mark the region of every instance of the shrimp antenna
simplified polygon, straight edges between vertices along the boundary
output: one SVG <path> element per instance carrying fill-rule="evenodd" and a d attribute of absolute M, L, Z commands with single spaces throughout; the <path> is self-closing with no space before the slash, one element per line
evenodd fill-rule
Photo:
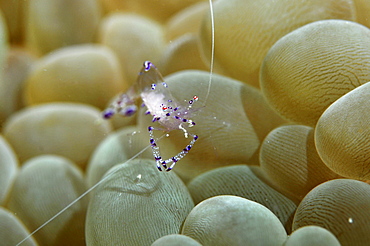
<path fill-rule="evenodd" d="M 91 187 L 78 197 L 65 207 L 48 220 L 41 225 L 36 229 L 33 231 L 22 240 L 18 243 L 17 242 L 16 246 L 20 245 L 31 237 L 36 233 L 43 228 L 52 221 L 59 216 L 68 209 L 83 198 L 98 186 L 104 182 L 108 179 L 115 173 L 120 170 L 119 168 L 104 177 L 98 182 Z M 123 163 L 126 163 L 134 159 L 140 155 L 151 146 L 149 145 L 148 145 L 136 154 L 126 161 Z M 161 138 L 164 136 L 160 137 Z"/>
<path fill-rule="evenodd" d="M 215 29 L 214 16 L 213 5 L 212 0 L 209 0 L 210 15 L 211 21 L 211 53 L 210 70 L 210 74 L 209 78 L 208 87 L 207 93 L 205 98 L 205 102 L 204 105 L 206 103 L 210 93 L 212 81 L 214 65 L 215 46 Z"/>

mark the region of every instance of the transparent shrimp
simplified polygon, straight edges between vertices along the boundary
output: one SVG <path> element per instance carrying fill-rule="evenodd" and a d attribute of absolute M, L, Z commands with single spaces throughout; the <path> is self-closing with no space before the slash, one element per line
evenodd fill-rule
<path fill-rule="evenodd" d="M 144 63 L 144 67 L 140 73 L 137 81 L 134 86 L 130 88 L 127 92 L 118 96 L 114 101 L 103 113 L 103 118 L 108 119 L 117 114 L 125 116 L 133 116 L 138 110 L 136 103 L 139 98 L 142 98 L 144 103 L 147 102 L 147 107 L 149 112 L 163 128 L 155 129 L 150 126 L 148 128 L 150 139 L 150 144 L 127 160 L 127 162 L 131 161 L 139 156 L 151 146 L 154 157 L 159 158 L 157 165 L 160 170 L 163 168 L 168 171 L 172 169 L 175 163 L 185 156 L 190 150 L 199 136 L 188 133 L 187 129 L 196 124 L 190 119 L 186 117 L 186 112 L 193 112 L 192 104 L 198 100 L 197 95 L 188 101 L 188 105 L 183 106 L 171 100 L 172 96 L 169 90 L 166 90 L 167 86 L 157 69 L 152 63 Z M 184 131 L 184 136 L 187 137 L 191 136 L 192 139 L 188 145 L 177 155 L 164 161 L 160 158 L 159 149 L 153 135 L 153 130 L 162 130 L 169 131 L 179 129 Z M 21 245 L 43 228 L 83 198 L 100 185 L 106 181 L 120 169 L 116 169 L 115 171 L 108 174 L 65 207 L 15 245 L 17 246 Z M 203 105 L 206 105 L 207 100 L 211 90 L 214 63 L 215 31 L 214 17 L 212 0 L 209 0 L 211 27 L 211 56 L 208 88 L 207 93 L 203 101 Z M 149 94 L 163 97 L 160 104 L 153 104 L 159 107 L 151 107 L 152 104 L 147 101 L 151 99 L 146 95 Z M 154 93 L 150 93 L 153 83 L 155 88 Z M 163 118 L 160 116 L 164 113 L 166 117 Z M 172 162 L 171 166 L 166 166 Z M 169 112 L 170 116 L 166 115 Z M 178 120 L 175 116 L 179 117 Z M 144 76 L 140 75 L 147 74 Z"/>
<path fill-rule="evenodd" d="M 187 105 L 183 106 L 173 98 L 166 83 L 157 68 L 149 61 L 145 61 L 135 84 L 127 92 L 120 95 L 114 101 L 103 113 L 103 117 L 107 119 L 111 118 L 116 113 L 125 116 L 132 116 L 136 111 L 135 101 L 140 97 L 144 104 L 148 109 L 146 113 L 152 115 L 152 122 L 158 122 L 161 127 L 157 128 L 148 125 L 149 137 L 149 141 L 151 145 L 153 156 L 156 161 L 158 170 L 162 172 L 162 168 L 166 171 L 171 171 L 177 162 L 186 156 L 192 148 L 195 143 L 198 139 L 198 136 L 189 132 L 188 128 L 195 126 L 195 122 L 188 118 L 191 114 L 193 110 L 193 105 L 199 98 L 195 95 L 187 101 Z M 183 130 L 185 138 L 191 137 L 189 144 L 176 155 L 164 160 L 161 155 L 159 147 L 154 137 L 153 130 L 161 130 L 167 132 L 175 130 Z"/>

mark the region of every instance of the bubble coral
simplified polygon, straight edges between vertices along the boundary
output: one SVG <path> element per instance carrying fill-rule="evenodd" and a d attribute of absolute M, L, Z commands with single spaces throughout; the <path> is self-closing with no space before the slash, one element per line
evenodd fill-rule
<path fill-rule="evenodd" d="M 151 19 L 138 15 L 126 13 L 113 13 L 104 18 L 100 24 L 99 33 L 99 41 L 104 45 L 112 49 L 119 59 L 121 70 L 125 78 L 130 85 L 136 81 L 139 70 L 137 66 L 147 59 L 157 64 L 161 54 L 165 47 L 164 32 L 162 26 Z"/>
<path fill-rule="evenodd" d="M 271 245 L 282 245 L 287 237 L 284 227 L 273 213 L 261 204 L 257 203 L 241 197 L 225 195 L 226 196 L 217 196 L 207 199 L 200 203 L 190 212 L 183 225 L 182 234 L 189 236 L 197 240 L 203 245 L 211 245 L 215 246 L 222 245 L 262 245 L 266 246 Z"/>
<path fill-rule="evenodd" d="M 340 178 L 340 176 L 329 169 L 323 162 L 319 156 L 315 147 L 314 136 L 314 128 L 301 125 L 284 125 L 276 128 L 269 133 L 262 143 L 260 151 L 260 164 L 261 168 L 275 188 L 298 202 L 313 188 L 319 184 L 331 179 Z"/>
<path fill-rule="evenodd" d="M 52 217 L 76 198 L 86 189 L 82 173 L 72 162 L 65 158 L 59 156 L 47 155 L 34 157 L 25 163 L 17 176 L 10 194 L 7 207 L 18 216 L 30 231 L 35 230 L 39 226 Z M 84 221 L 87 208 L 87 197 L 85 197 L 58 217 L 51 221 L 49 225 L 34 235 L 35 239 L 42 245 L 75 245 L 84 243 Z"/>
<path fill-rule="evenodd" d="M 353 2 L 349 0 L 324 0 L 294 1 L 286 0 L 280 1 L 262 0 L 258 1 L 254 0 L 219 0 L 214 3 L 215 26 L 216 30 L 215 35 L 215 64 L 218 69 L 238 80 L 243 81 L 256 87 L 259 87 L 259 70 L 266 53 L 277 40 L 295 29 L 311 22 L 326 19 L 336 19 L 355 20 L 355 8 Z M 206 15 L 200 33 L 202 49 L 208 59 L 211 45 L 211 34 L 210 21 L 208 15 Z M 305 47 L 304 44 L 299 47 Z"/>
<path fill-rule="evenodd" d="M 20 110 L 24 105 L 22 94 L 25 81 L 26 81 L 29 75 L 31 68 L 34 64 L 36 59 L 30 52 L 25 49 L 21 48 L 16 48 L 12 47 L 7 54 L 7 58 L 2 71 L 3 73 L 0 82 L 0 124 L 2 124 L 5 119 L 18 110 Z"/>
<path fill-rule="evenodd" d="M 288 233 L 291 231 L 292 218 L 297 206 L 290 200 L 260 180 L 253 172 L 254 169 L 258 169 L 260 167 L 251 167 L 244 165 L 237 165 L 233 166 L 219 168 L 209 171 L 200 175 L 195 178 L 188 184 L 188 188 L 196 204 L 208 198 L 219 195 L 234 195 L 246 198 L 265 206 L 277 216 L 286 229 Z"/>
<path fill-rule="evenodd" d="M 65 47 L 57 50 L 43 57 L 37 61 L 25 85 L 24 92 L 25 104 L 32 105 L 51 102 L 72 102 L 85 103 L 103 109 L 112 97 L 118 92 L 128 88 L 128 83 L 123 80 L 118 59 L 112 51 L 105 46 L 96 44 L 86 44 Z"/>
<path fill-rule="evenodd" d="M 123 164 L 117 165 L 107 172 L 107 180 L 99 186 L 94 192 L 89 205 L 86 222 L 86 239 L 88 245 L 139 245 L 149 245 L 159 238 L 166 235 L 179 233 L 181 225 L 194 205 L 189 193 L 182 181 L 178 178 L 174 172 L 159 172 L 156 166 L 155 161 L 147 159 L 135 159 Z"/>
<path fill-rule="evenodd" d="M 299 205 L 295 214 L 293 224 L 293 231 L 301 227 L 309 225 L 314 225 L 322 227 L 332 232 L 343 246 L 352 245 L 367 245 L 370 240 L 370 236 L 369 232 L 370 228 L 370 185 L 360 181 L 345 179 L 336 179 L 320 184 L 308 193 Z"/>
<path fill-rule="evenodd" d="M 202 246 L 200 243 L 193 239 L 187 236 L 179 234 L 170 234 L 172 235 L 167 235 L 156 240 L 151 246 Z"/>
<path fill-rule="evenodd" d="M 191 5 L 203 0 L 189 0 L 185 1 L 181 0 L 160 0 L 162 1 L 154 0 L 124 0 L 126 1 L 118 0 L 102 0 L 103 6 L 110 12 L 118 11 L 116 10 L 127 12 L 133 12 L 141 15 L 146 16 L 154 20 L 161 21 L 161 22 L 166 20 L 172 15 L 184 8 Z"/>
<path fill-rule="evenodd" d="M 70 1 L 66 2 L 65 0 L 35 0 L 28 2 L 25 8 L 26 23 L 26 27 L 25 31 L 26 35 L 26 46 L 31 50 L 40 55 L 47 53 L 58 48 L 70 45 L 85 43 L 90 43 L 94 41 L 101 13 L 101 8 L 98 0 L 88 0 Z"/>
<path fill-rule="evenodd" d="M 370 83 L 367 83 L 346 94 L 333 103 L 323 114 L 318 121 L 315 132 L 315 140 L 318 153 L 326 165 L 335 172 L 345 177 L 364 180 L 370 180 L 370 116 L 367 112 L 367 108 L 370 100 Z"/>
<path fill-rule="evenodd" d="M 18 172 L 18 160 L 16 155 L 10 145 L 4 137 L 0 135 L 0 205 L 4 204 L 7 198 L 9 192 L 13 184 L 13 182 Z"/>
<path fill-rule="evenodd" d="M 314 126 L 321 115 L 330 104 L 346 93 L 370 80 L 370 30 L 360 24 L 348 21 L 338 20 L 324 20 L 308 24 L 289 33 L 274 44 L 265 57 L 261 70 L 261 88 L 268 102 L 275 109 L 283 116 L 289 120 L 307 125 Z"/>
<path fill-rule="evenodd" d="M 13 212 L 6 209 L 2 207 L 0 207 L 0 232 L 1 244 L 4 245 L 15 245 L 20 241 L 26 237 L 29 233 L 28 231 L 21 221 L 15 216 Z M 31 238 L 24 242 L 23 246 L 36 246 L 38 245 L 33 238 Z"/>
<path fill-rule="evenodd" d="M 321 227 L 317 226 L 305 226 L 298 229 L 291 234 L 288 238 L 284 245 L 285 246 L 320 246 L 324 245 L 329 246 L 339 246 L 341 245 L 335 236 L 329 231 Z"/>
<path fill-rule="evenodd" d="M 84 168 L 90 155 L 98 144 L 111 130 L 110 122 L 102 120 L 100 111 L 94 107 L 82 104 L 68 103 L 51 103 L 27 108 L 12 115 L 6 122 L 4 129 L 4 135 L 15 151 L 20 162 L 23 162 L 32 157 L 43 154 L 55 154 L 65 156 Z"/>
<path fill-rule="evenodd" d="M 91 186 L 98 182 L 104 175 L 109 169 L 118 164 L 123 163 L 131 158 L 136 154 L 141 152 L 145 148 L 147 144 L 147 132 L 141 133 L 138 130 L 136 126 L 128 126 L 120 129 L 115 132 L 110 133 L 105 139 L 101 141 L 92 154 L 88 164 L 86 172 L 86 176 L 87 184 Z M 153 157 L 152 152 L 148 149 L 145 156 L 140 154 L 140 158 L 146 157 L 151 158 Z"/>

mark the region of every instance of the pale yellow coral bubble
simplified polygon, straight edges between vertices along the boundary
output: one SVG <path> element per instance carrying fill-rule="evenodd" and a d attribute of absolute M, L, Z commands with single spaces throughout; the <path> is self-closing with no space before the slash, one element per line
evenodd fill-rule
<path fill-rule="evenodd" d="M 219 195 L 235 195 L 249 199 L 263 205 L 272 211 L 279 219 L 284 226 L 287 232 L 291 232 L 292 218 L 297 206 L 292 201 L 263 182 L 254 174 L 254 170 L 260 167 L 250 167 L 246 165 L 235 165 L 237 166 L 224 167 L 215 169 L 202 174 L 196 177 L 188 184 L 188 188 L 196 204 L 208 198 Z"/>
<path fill-rule="evenodd" d="M 88 164 L 87 170 L 86 177 L 88 185 L 91 186 L 98 182 L 101 178 L 109 169 L 118 164 L 123 163 L 144 149 L 148 145 L 148 141 L 143 142 L 143 139 L 147 140 L 148 134 L 147 132 L 140 132 L 137 126 L 130 126 L 119 129 L 115 132 L 110 133 L 96 148 L 92 154 Z M 152 152 L 148 149 L 144 154 L 140 155 L 141 159 L 144 155 L 144 157 L 153 158 Z"/>
<path fill-rule="evenodd" d="M 214 3 L 215 26 L 216 30 L 215 35 L 215 64 L 217 68 L 223 70 L 223 74 L 227 74 L 237 79 L 245 82 L 257 87 L 259 86 L 259 71 L 264 57 L 272 45 L 280 38 L 299 27 L 311 22 L 326 19 L 336 19 L 355 20 L 355 14 L 353 2 L 350 0 L 321 0 L 299 1 L 283 0 L 279 1 L 263 0 L 258 1 L 254 0 L 219 0 Z M 204 22 L 200 33 L 202 42 L 203 51 L 208 60 L 210 56 L 211 44 L 211 33 L 209 13 L 205 13 Z M 298 45 L 304 48 L 303 42 Z"/>
<path fill-rule="evenodd" d="M 318 226 L 304 226 L 293 232 L 289 237 L 285 243 L 284 246 L 324 246 L 322 245 L 329 246 L 339 246 L 341 245 L 335 236 L 328 230 Z"/>
<path fill-rule="evenodd" d="M 9 49 L 6 62 L 4 65 L 3 74 L 0 78 L 0 125 L 10 115 L 24 106 L 22 95 L 22 91 L 26 80 L 30 72 L 32 66 L 34 65 L 36 58 L 27 51 L 28 50 L 13 47 Z"/>
<path fill-rule="evenodd" d="M 228 245 L 232 246 L 243 245 L 262 245 L 266 246 L 273 245 L 282 245 L 287 237 L 284 227 L 276 216 L 272 212 L 262 205 L 244 198 L 234 196 L 226 195 L 224 196 L 216 196 L 208 199 L 198 204 L 189 214 L 184 223 L 182 230 L 182 234 L 186 235 L 195 239 L 204 245 L 211 245 L 215 246 Z"/>
<path fill-rule="evenodd" d="M 96 108 L 81 104 L 65 103 L 51 103 L 27 108 L 14 114 L 6 123 L 4 130 L 4 135 L 14 149 L 20 161 L 22 162 L 32 157 L 42 154 L 56 154 L 64 156 L 72 160 L 82 167 L 85 166 L 90 155 L 99 143 L 111 130 L 110 122 L 101 120 L 101 112 Z"/>
<path fill-rule="evenodd" d="M 370 108 L 370 84 L 369 82 L 353 90 L 337 100 L 322 114 L 317 124 L 315 132 L 315 141 L 318 152 L 320 156 L 326 165 L 335 172 L 345 177 L 364 180 L 370 180 L 370 116 L 369 112 Z"/>
<path fill-rule="evenodd" d="M 7 207 L 16 214 L 20 218 L 30 231 L 34 230 L 61 210 L 81 194 L 86 188 L 82 172 L 72 162 L 65 158 L 59 156 L 49 155 L 42 155 L 29 160 L 24 164 L 17 177 L 14 184 Z M 84 231 L 85 215 L 87 208 L 87 196 L 53 220 L 45 227 L 33 236 L 43 245 L 75 245 L 84 243 Z"/>
<path fill-rule="evenodd" d="M 6 200 L 12 186 L 14 180 L 18 172 L 18 160 L 13 150 L 9 144 L 6 140 L 1 134 L 0 136 L 0 205 L 5 203 Z"/>
<path fill-rule="evenodd" d="M 87 214 L 86 225 L 86 237 L 87 245 L 149 245 L 159 238 L 165 235 L 179 233 L 181 225 L 194 205 L 190 195 L 186 187 L 174 172 L 159 172 L 156 166 L 155 161 L 146 159 L 136 159 L 120 165 L 116 165 L 106 173 L 107 180 L 96 188 L 91 198 Z"/>
<path fill-rule="evenodd" d="M 121 69 L 124 73 L 129 84 L 131 84 L 135 82 L 142 63 L 147 60 L 158 63 L 162 51 L 165 45 L 163 27 L 159 24 L 152 20 L 139 15 L 119 13 L 115 13 L 107 16 L 100 24 L 99 39 L 101 43 L 111 48 L 115 53 L 120 61 Z"/>
<path fill-rule="evenodd" d="M 22 0 L 11 0 L 13 1 L 5 0 L 0 0 L 0 9 L 2 10 L 4 18 L 6 21 L 8 29 L 9 37 L 9 38 L 12 43 L 20 43 L 23 41 L 24 37 L 24 13 L 26 5 L 29 2 Z"/>
<path fill-rule="evenodd" d="M 7 245 L 11 246 L 15 245 L 28 236 L 29 232 L 27 229 L 19 219 L 10 211 L 2 207 L 0 207 L 0 234 L 1 242 L 0 244 L 5 246 Z M 21 245 L 24 246 L 34 246 L 38 245 L 33 238 L 30 238 Z"/>
<path fill-rule="evenodd" d="M 180 11 L 171 17 L 167 22 L 165 26 L 165 31 L 167 40 L 170 41 L 174 40 L 185 34 L 198 34 L 200 29 L 204 14 L 210 7 L 208 2 L 201 2 L 192 5 Z"/>
<path fill-rule="evenodd" d="M 355 4 L 356 14 L 356 22 L 357 22 L 370 28 L 370 19 L 368 15 L 368 14 L 370 11 L 370 1 L 366 0 L 353 0 L 354 4 Z"/>
<path fill-rule="evenodd" d="M 123 79 L 118 59 L 110 49 L 102 45 L 92 44 L 85 44 L 83 45 L 78 45 L 62 48 L 43 57 L 36 63 L 26 83 L 24 91 L 24 96 L 26 104 L 31 105 L 50 102 L 59 102 L 63 101 L 84 103 L 92 105 L 103 109 L 112 97 L 118 92 L 128 88 L 128 84 Z"/>
<path fill-rule="evenodd" d="M 301 125 L 285 125 L 277 128 L 270 132 L 264 140 L 261 146 L 260 155 L 260 165 L 262 170 L 266 173 L 269 180 L 278 190 L 292 198 L 296 201 L 300 201 L 310 190 L 319 184 L 331 179 L 340 178 L 340 176 L 329 169 L 322 161 L 319 156 L 315 147 L 314 138 L 314 128 Z"/>
<path fill-rule="evenodd" d="M 202 246 L 200 243 L 193 239 L 187 236 L 179 234 L 170 234 L 172 235 L 167 235 L 156 240 L 151 246 Z"/>
<path fill-rule="evenodd" d="M 298 207 L 293 222 L 293 231 L 301 227 L 309 225 L 314 225 L 322 227 L 333 233 L 337 238 L 342 246 L 359 245 L 368 245 L 370 238 L 370 212 L 370 185 L 366 183 L 359 181 L 347 179 L 336 179 L 324 183 L 317 186 L 307 194 Z"/>
<path fill-rule="evenodd" d="M 8 31 L 7 26 L 5 20 L 1 11 L 0 12 L 0 68 L 1 68 L 0 72 L 0 76 L 3 76 L 3 69 L 2 69 L 6 61 L 6 59 L 9 47 L 8 40 Z"/>
<path fill-rule="evenodd" d="M 148 17 L 161 22 L 165 21 L 171 16 L 182 9 L 193 4 L 205 0 L 160 0 L 162 1 L 154 0 L 124 0 L 126 1 L 118 0 L 101 0 L 106 10 L 109 12 L 119 11 L 132 12 Z"/>
<path fill-rule="evenodd" d="M 83 0 L 75 1 L 53 0 L 34 0 L 27 3 L 26 18 L 26 46 L 33 51 L 39 54 L 44 54 L 61 47 L 83 43 L 90 43 L 94 41 L 101 13 L 101 9 L 98 0 Z"/>
<path fill-rule="evenodd" d="M 269 102 L 281 115 L 290 120 L 307 125 L 314 126 L 321 115 L 328 106 L 344 94 L 370 80 L 370 30 L 358 23 L 340 20 L 323 20 L 306 25 L 288 34 L 275 43 L 266 56 L 261 69 L 261 89 Z"/>
<path fill-rule="evenodd" d="M 163 76 L 182 70 L 191 69 L 195 69 L 209 71 L 208 65 L 205 64 L 200 54 L 199 48 L 198 46 L 199 38 L 197 35 L 188 33 L 183 35 L 175 40 L 174 40 L 168 44 L 162 55 L 161 62 L 161 72 Z"/>

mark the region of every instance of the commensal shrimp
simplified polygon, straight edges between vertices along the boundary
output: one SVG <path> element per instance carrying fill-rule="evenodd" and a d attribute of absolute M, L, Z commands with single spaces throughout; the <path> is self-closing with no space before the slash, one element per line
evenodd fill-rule
<path fill-rule="evenodd" d="M 172 170 L 177 162 L 186 156 L 190 151 L 197 140 L 198 136 L 189 132 L 188 129 L 196 125 L 194 121 L 188 117 L 196 110 L 192 105 L 198 101 L 198 96 L 195 95 L 184 103 L 180 103 L 173 98 L 166 83 L 157 69 L 151 62 L 146 61 L 140 73 L 136 82 L 127 92 L 120 94 L 108 108 L 103 113 L 103 118 L 108 119 L 117 114 L 129 117 L 135 114 L 138 111 L 137 102 L 140 98 L 148 109 L 146 113 L 152 115 L 152 123 L 158 122 L 160 127 L 156 128 L 152 126 L 148 126 L 149 138 L 150 145 L 144 148 L 131 157 L 128 161 L 136 158 L 142 154 L 147 148 L 151 147 L 153 155 L 157 165 L 158 170 L 163 170 L 168 171 Z M 159 130 L 167 132 L 175 130 L 179 130 L 183 131 L 185 138 L 190 138 L 190 142 L 179 153 L 168 159 L 163 159 L 160 153 L 160 149 L 154 136 L 153 130 Z M 117 170 L 108 174 L 92 186 L 54 215 L 16 244 L 17 246 L 22 244 L 74 205 L 107 180 L 120 169 Z M 203 105 L 205 105 L 211 90 L 214 62 L 214 45 L 215 33 L 213 7 L 212 0 L 209 0 L 211 24 L 212 31 L 211 34 L 211 53 L 208 89 L 203 101 Z"/>
<path fill-rule="evenodd" d="M 111 118 L 115 113 L 125 116 L 132 116 L 138 110 L 135 104 L 139 96 L 147 108 L 146 114 L 150 114 L 153 116 L 152 123 L 157 122 L 162 126 L 158 129 L 148 125 L 149 136 L 149 140 L 158 170 L 162 172 L 162 168 L 166 171 L 172 170 L 176 163 L 184 157 L 191 149 L 197 140 L 198 136 L 187 131 L 187 129 L 197 124 L 188 117 L 193 110 L 192 106 L 199 98 L 195 95 L 188 101 L 186 107 L 182 106 L 172 97 L 167 85 L 157 68 L 149 61 L 145 61 L 135 84 L 127 92 L 120 95 L 114 101 L 103 113 L 103 117 L 107 119 Z M 156 142 L 153 132 L 155 130 L 160 130 L 168 132 L 175 130 L 183 130 L 185 138 L 191 138 L 190 142 L 184 149 L 174 156 L 167 159 L 163 159 L 160 153 L 160 149 Z"/>

